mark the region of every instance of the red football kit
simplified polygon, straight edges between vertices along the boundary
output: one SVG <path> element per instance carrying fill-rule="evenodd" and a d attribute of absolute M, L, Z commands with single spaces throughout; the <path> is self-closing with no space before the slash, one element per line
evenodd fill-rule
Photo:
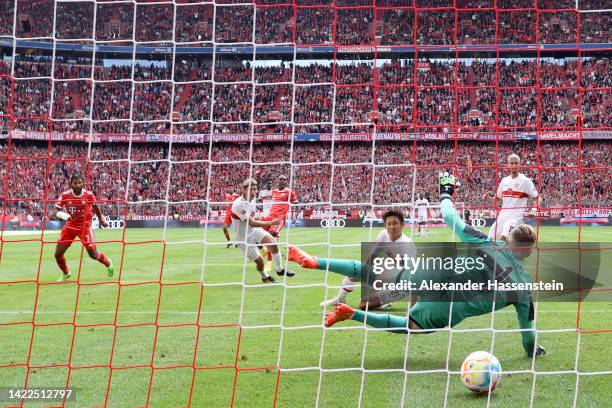
<path fill-rule="evenodd" d="M 224 200 L 224 201 L 229 203 L 225 210 L 224 224 L 227 225 L 232 225 L 231 209 L 233 204 L 234 200 L 240 196 L 240 194 L 226 194 Z"/>
<path fill-rule="evenodd" d="M 272 205 L 268 216 L 261 219 L 263 221 L 270 221 L 276 219 L 280 219 L 284 222 L 282 224 L 264 227 L 264 229 L 277 238 L 284 226 L 288 212 L 290 208 L 289 203 L 297 203 L 297 196 L 295 192 L 286 188 L 282 190 L 272 190 L 271 195 L 274 202 Z"/>
<path fill-rule="evenodd" d="M 86 249 L 96 249 L 95 238 L 92 228 L 92 206 L 96 201 L 95 195 L 89 190 L 83 189 L 80 195 L 75 195 L 72 189 L 62 192 L 56 206 L 57 209 L 63 210 L 69 214 L 70 218 L 62 229 L 58 243 L 69 246 L 74 242 L 75 238 L 79 238 Z"/>

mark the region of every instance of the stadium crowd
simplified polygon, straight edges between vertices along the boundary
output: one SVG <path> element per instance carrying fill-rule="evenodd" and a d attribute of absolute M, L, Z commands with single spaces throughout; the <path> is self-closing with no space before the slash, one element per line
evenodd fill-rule
<path fill-rule="evenodd" d="M 457 146 L 452 142 L 368 142 L 337 143 L 311 142 L 294 143 L 291 155 L 291 143 L 255 143 L 250 157 L 248 144 L 220 143 L 209 145 L 146 143 L 112 143 L 92 144 L 88 154 L 88 144 L 72 142 L 44 143 L 13 140 L 10 146 L 0 142 L 1 180 L 7 180 L 7 213 L 41 217 L 45 198 L 54 201 L 67 186 L 67 179 L 75 170 L 86 174 L 89 187 L 96 193 L 98 199 L 111 202 L 107 206 L 113 215 L 121 214 L 125 211 L 138 216 L 156 216 L 164 213 L 166 198 L 173 213 L 187 218 L 203 216 L 206 206 L 203 201 L 222 202 L 226 193 L 236 191 L 241 180 L 250 175 L 262 181 L 271 180 L 281 174 L 288 175 L 302 205 L 309 208 L 329 202 L 348 208 L 361 208 L 368 202 L 379 205 L 412 202 L 413 186 L 415 193 L 436 197 L 435 180 L 439 172 L 450 168 L 455 162 L 459 180 L 469 187 L 458 190 L 460 201 L 469 206 L 479 207 L 488 205 L 482 197 L 493 197 L 498 181 L 508 172 L 504 169 L 506 157 L 513 151 L 521 156 L 524 172 L 533 178 L 545 200 L 544 208 L 575 206 L 610 207 L 612 188 L 608 182 L 612 169 L 611 144 L 606 141 L 540 142 L 460 142 Z"/>
<path fill-rule="evenodd" d="M 171 62 L 138 62 L 132 67 L 119 65 L 103 66 L 101 60 L 94 63 L 94 78 L 98 81 L 93 91 L 92 119 L 108 121 L 131 119 L 140 122 L 152 120 L 177 121 L 212 120 L 219 122 L 250 121 L 252 107 L 256 122 L 289 121 L 295 105 L 295 122 L 301 125 L 310 123 L 365 124 L 376 118 L 381 131 L 392 131 L 402 125 L 431 126 L 436 132 L 450 126 L 461 126 L 484 131 L 495 126 L 503 128 L 566 128 L 581 125 L 585 128 L 612 127 L 612 110 L 610 106 L 610 58 L 582 58 L 579 68 L 576 58 L 558 61 L 526 59 L 472 60 L 419 60 L 416 67 L 413 60 L 384 60 L 375 67 L 372 61 L 356 61 L 338 62 L 334 68 L 332 62 L 314 61 L 296 63 L 293 75 L 293 63 L 280 62 L 276 65 L 253 66 L 247 61 L 218 61 L 213 71 L 209 62 L 195 59 L 177 61 L 174 68 L 175 87 L 169 81 L 173 68 Z M 58 57 L 54 64 L 54 81 L 50 80 L 52 63 L 49 57 L 30 57 L 16 59 L 14 66 L 13 117 L 22 118 L 49 116 L 53 85 L 53 119 L 78 119 L 89 117 L 92 93 L 91 77 L 92 61 L 83 60 L 73 63 Z M 5 79 L 0 90 L 0 114 L 8 115 L 11 82 Z M 97 123 L 95 128 L 112 133 L 128 132 L 130 127 Z M 14 127 L 24 131 L 40 128 L 40 123 L 20 119 Z M 296 90 L 289 84 L 272 86 L 268 84 L 290 81 L 295 74 Z M 10 73 L 11 67 L 7 61 L 0 61 L 0 71 Z M 226 123 L 220 131 L 227 134 L 237 127 Z M 174 131 L 193 131 L 193 126 L 174 126 Z M 169 133 L 170 125 L 152 127 L 163 133 Z M 136 128 L 151 130 L 151 126 L 141 122 Z M 277 132 L 284 127 L 280 125 L 267 130 Z M 281 112 L 270 119 L 269 112 Z"/>
<path fill-rule="evenodd" d="M 83 40 L 94 38 L 98 41 L 122 41 L 156 42 L 160 44 L 205 42 L 214 40 L 220 43 L 247 43 L 274 44 L 278 43 L 358 45 L 362 44 L 393 45 L 415 44 L 423 45 L 478 44 L 494 44 L 497 32 L 497 43 L 524 44 L 552 44 L 575 43 L 577 39 L 584 43 L 599 43 L 612 42 L 609 27 L 612 15 L 610 11 L 595 12 L 595 10 L 609 10 L 609 3 L 604 0 L 578 2 L 580 20 L 574 3 L 570 1 L 532 0 L 511 0 L 494 2 L 489 0 L 439 1 L 417 2 L 415 10 L 410 1 L 392 0 L 336 2 L 299 0 L 296 8 L 288 7 L 286 2 L 267 1 L 249 5 L 220 1 L 217 8 L 212 4 L 198 4 L 185 0 L 175 0 L 176 7 L 171 3 L 144 1 L 133 3 L 99 1 L 95 3 L 87 2 L 61 2 L 55 8 L 52 0 L 17 1 L 17 36 L 22 38 L 55 37 L 60 40 L 78 39 Z M 0 5 L 0 35 L 13 35 L 14 0 L 1 0 Z M 525 24 L 527 20 L 538 24 Z M 383 9 L 374 9 L 373 4 Z M 172 24 L 176 16 L 177 25 Z"/>

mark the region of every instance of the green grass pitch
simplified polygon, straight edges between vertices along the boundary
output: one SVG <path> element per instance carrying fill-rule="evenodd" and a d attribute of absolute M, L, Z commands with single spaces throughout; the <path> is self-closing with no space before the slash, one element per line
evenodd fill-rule
<path fill-rule="evenodd" d="M 538 373 L 504 374 L 499 388 L 492 394 L 490 404 L 495 407 L 526 406 L 543 407 L 573 406 L 575 398 L 579 407 L 609 407 L 612 374 L 587 375 L 611 370 L 612 332 L 598 332 L 612 329 L 612 302 L 582 303 L 579 326 L 588 333 L 576 332 L 578 306 L 574 303 L 538 303 L 537 308 L 537 329 L 554 331 L 538 334 L 538 341 L 549 353 L 532 363 L 521 347 L 519 333 L 489 330 L 470 332 L 441 331 L 433 334 L 408 336 L 368 330 L 351 321 L 326 330 L 322 327 L 323 311 L 318 302 L 335 294 L 342 276 L 294 268 L 298 274 L 284 285 L 262 285 L 253 264 L 245 265 L 237 248 L 226 249 L 221 230 L 184 229 L 128 229 L 124 240 L 141 244 L 102 243 L 98 247 L 115 261 L 116 276 L 108 280 L 103 266 L 85 257 L 79 272 L 81 245 L 75 244 L 66 255 L 75 281 L 61 284 L 38 285 L 34 282 L 0 284 L 0 387 L 23 387 L 29 354 L 29 387 L 63 387 L 70 375 L 70 386 L 77 389 L 77 399 L 66 406 L 90 407 L 104 405 L 110 376 L 109 407 L 144 406 L 150 389 L 149 406 L 187 406 L 192 388 L 192 407 L 227 407 L 233 399 L 236 407 L 304 407 L 309 406 L 334 407 L 398 407 L 403 399 L 406 407 L 442 407 L 446 401 L 449 407 L 485 407 L 488 398 L 471 394 L 454 373 L 467 353 L 492 349 L 506 371 L 534 370 Z M 40 283 L 52 282 L 60 275 L 52 254 L 57 234 L 49 233 L 41 252 L 41 242 L 3 242 L 0 264 L 0 282 L 39 279 Z M 312 229 L 285 230 L 280 241 L 305 246 L 315 255 L 359 259 L 359 242 L 374 238 L 379 228 Z M 464 321 L 456 329 L 517 329 L 515 313 L 509 308 L 496 313 Z M 570 227 L 540 228 L 541 241 L 577 241 L 579 229 Z M 610 228 L 586 227 L 581 229 L 581 240 L 610 241 Z M 121 240 L 121 231 L 98 231 L 97 240 Z M 430 240 L 451 240 L 447 229 L 433 229 Z M 390 313 L 404 313 L 405 304 L 396 304 Z M 5 235 L 4 240 L 37 238 Z M 354 306 L 358 301 L 357 293 L 348 299 Z M 36 295 L 35 326 L 31 325 Z M 198 283 L 203 274 L 205 287 Z"/>

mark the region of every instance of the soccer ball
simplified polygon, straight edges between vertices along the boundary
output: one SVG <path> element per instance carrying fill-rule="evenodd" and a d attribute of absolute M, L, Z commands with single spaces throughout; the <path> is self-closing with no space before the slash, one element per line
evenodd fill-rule
<path fill-rule="evenodd" d="M 501 376 L 502 368 L 497 358 L 490 353 L 485 351 L 477 351 L 470 354 L 464 361 L 461 367 L 461 379 L 465 386 L 475 393 L 486 393 L 494 390 L 501 380 Z"/>

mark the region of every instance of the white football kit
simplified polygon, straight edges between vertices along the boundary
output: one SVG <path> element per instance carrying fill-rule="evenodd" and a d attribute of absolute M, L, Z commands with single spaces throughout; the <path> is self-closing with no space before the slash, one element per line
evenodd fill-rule
<path fill-rule="evenodd" d="M 389 257 L 395 257 L 397 254 L 401 256 L 406 255 L 413 258 L 416 257 L 416 248 L 413 242 L 410 238 L 403 234 L 395 241 L 391 241 L 387 231 L 383 230 L 378 235 L 376 241 L 381 244 L 388 243 L 395 243 L 399 245 L 394 245 L 387 249 L 386 254 Z M 384 290 L 376 292 L 381 303 L 382 304 L 388 304 L 408 297 L 409 293 L 407 291 L 397 290 Z"/>
<path fill-rule="evenodd" d="M 418 210 L 417 211 L 418 222 L 426 222 L 428 218 L 427 206 L 430 202 L 425 198 L 421 199 L 417 199 L 415 202 L 415 206 L 416 206 Z"/>
<path fill-rule="evenodd" d="M 523 223 L 523 219 L 529 198 L 534 199 L 538 198 L 538 193 L 531 179 L 520 172 L 515 179 L 510 175 L 503 178 L 500 183 L 495 197 L 502 199 L 502 205 L 495 222 L 489 231 L 488 237 L 493 240 L 500 240 L 503 235 L 508 235 L 513 228 L 518 225 Z"/>
<path fill-rule="evenodd" d="M 232 224 L 235 232 L 235 240 L 238 244 L 238 247 L 245 253 L 248 260 L 252 261 L 258 258 L 260 254 L 257 246 L 267 234 L 263 229 L 258 227 L 254 228 L 248 225 L 248 220 L 255 216 L 255 205 L 247 201 L 242 195 L 233 202 L 231 209 Z"/>

